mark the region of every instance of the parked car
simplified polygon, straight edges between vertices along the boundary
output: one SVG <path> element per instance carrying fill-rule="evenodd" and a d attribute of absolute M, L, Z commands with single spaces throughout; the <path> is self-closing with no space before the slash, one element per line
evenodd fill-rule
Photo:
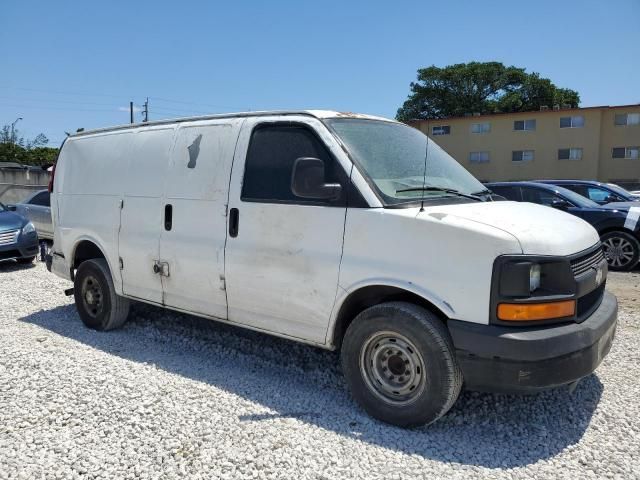
<path fill-rule="evenodd" d="M 640 205 L 634 208 L 633 203 L 600 205 L 572 191 L 562 187 L 538 182 L 500 182 L 485 184 L 493 192 L 510 200 L 536 203 L 565 211 L 581 218 L 588 222 L 598 231 L 603 245 L 604 253 L 610 269 L 624 271 L 633 269 L 638 263 L 640 259 L 640 223 L 638 219 L 640 212 Z"/>
<path fill-rule="evenodd" d="M 9 209 L 13 210 L 27 218 L 33 223 L 40 239 L 44 239 L 53 240 L 53 228 L 50 205 L 50 193 L 45 189 L 33 193 L 26 198 L 23 202 L 12 205 L 8 205 Z"/>
<path fill-rule="evenodd" d="M 342 369 L 354 398 L 374 417 L 396 425 L 409 426 L 431 423 L 450 410 L 463 384 L 470 389 L 529 392 L 570 384 L 591 373 L 609 350 L 616 326 L 617 300 L 604 289 L 607 270 L 598 233 L 583 220 L 538 205 L 492 200 L 485 187 L 423 133 L 406 125 L 377 117 L 322 111 L 235 114 L 157 122 L 76 133 L 65 140 L 52 179 L 54 242 L 47 264 L 51 271 L 74 282 L 73 295 L 81 319 L 90 329 L 114 329 L 126 322 L 131 299 L 238 325 L 328 349 L 340 349 Z"/>
<path fill-rule="evenodd" d="M 0 261 L 14 259 L 21 263 L 32 263 L 38 252 L 38 237 L 33 223 L 21 215 L 8 209 L 4 204 L 0 203 Z"/>
<path fill-rule="evenodd" d="M 640 202 L 640 195 L 630 192 L 616 184 L 582 180 L 540 180 L 536 182 L 557 185 L 573 191 L 601 205 L 619 202 Z"/>

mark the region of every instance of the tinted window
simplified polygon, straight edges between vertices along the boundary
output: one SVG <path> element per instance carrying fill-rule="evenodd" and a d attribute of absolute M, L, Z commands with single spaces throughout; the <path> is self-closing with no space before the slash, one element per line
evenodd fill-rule
<path fill-rule="evenodd" d="M 311 130 L 302 126 L 280 125 L 258 126 L 253 132 L 247 155 L 242 192 L 242 200 L 300 203 L 304 200 L 296 197 L 291 190 L 291 181 L 293 164 L 297 158 L 306 157 L 319 158 L 325 162 L 325 174 L 327 183 L 338 183 L 338 168 L 324 145 Z"/>
<path fill-rule="evenodd" d="M 521 201 L 520 191 L 520 187 L 510 186 L 489 186 L 489 189 L 496 194 L 504 197 L 509 200 L 517 201 Z"/>
<path fill-rule="evenodd" d="M 595 187 L 588 187 L 586 196 L 590 199 L 596 202 L 619 201 L 624 201 L 624 199 L 617 198 L 616 195 L 604 189 Z M 608 201 L 609 197 L 615 197 L 612 199 Z"/>
<path fill-rule="evenodd" d="M 34 196 L 29 202 L 29 204 L 34 205 L 49 207 L 50 207 L 50 193 L 45 191 L 46 192 L 41 192 Z"/>
<path fill-rule="evenodd" d="M 588 195 L 587 188 L 585 185 L 579 184 L 562 184 L 561 186 L 567 189 L 586 197 Z"/>
<path fill-rule="evenodd" d="M 535 203 L 544 205 L 551 206 L 554 201 L 562 201 L 563 199 L 554 193 L 550 191 L 534 188 L 527 187 L 523 187 L 522 190 L 523 201 Z"/>

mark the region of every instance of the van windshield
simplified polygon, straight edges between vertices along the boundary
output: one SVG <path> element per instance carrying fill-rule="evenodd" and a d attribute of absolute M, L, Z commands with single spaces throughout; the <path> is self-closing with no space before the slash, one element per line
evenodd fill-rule
<path fill-rule="evenodd" d="M 454 190 L 466 195 L 477 194 L 486 191 L 485 187 L 463 167 L 432 140 L 418 130 L 406 125 L 387 121 L 349 118 L 335 118 L 325 120 L 342 141 L 358 166 L 371 181 L 386 204 L 397 204 L 455 196 Z M 425 180 L 425 154 L 427 155 Z M 423 183 L 427 189 L 423 190 Z"/>

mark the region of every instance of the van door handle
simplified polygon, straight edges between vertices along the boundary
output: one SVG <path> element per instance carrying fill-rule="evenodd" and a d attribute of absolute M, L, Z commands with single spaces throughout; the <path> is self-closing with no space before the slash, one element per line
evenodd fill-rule
<path fill-rule="evenodd" d="M 237 237 L 239 228 L 239 210 L 236 208 L 231 208 L 229 215 L 229 235 L 234 238 Z"/>
<path fill-rule="evenodd" d="M 172 206 L 171 204 L 167 204 L 165 205 L 164 216 L 164 224 L 165 230 L 170 231 L 171 231 L 172 227 Z"/>

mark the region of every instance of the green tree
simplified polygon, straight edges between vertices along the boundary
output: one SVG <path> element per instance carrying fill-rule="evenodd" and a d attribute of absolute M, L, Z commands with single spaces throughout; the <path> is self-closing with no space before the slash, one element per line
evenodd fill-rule
<path fill-rule="evenodd" d="M 577 107 L 579 103 L 579 94 L 573 90 L 556 87 L 549 79 L 543 78 L 537 73 L 527 73 L 524 68 L 505 65 L 499 62 L 469 62 L 471 63 L 450 65 L 443 68 L 432 66 L 418 70 L 417 81 L 410 84 L 410 93 L 407 99 L 397 113 L 396 118 L 401 121 L 416 119 L 441 118 L 477 112 L 482 114 L 539 110 L 541 106 L 566 105 Z"/>
<path fill-rule="evenodd" d="M 11 129 L 11 125 L 5 125 L 0 130 L 0 162 L 15 162 L 27 165 L 42 166 L 54 163 L 58 150 L 57 148 L 47 147 L 48 141 L 47 137 L 42 133 L 31 139 L 25 139 L 20 133 L 18 129 Z"/>

